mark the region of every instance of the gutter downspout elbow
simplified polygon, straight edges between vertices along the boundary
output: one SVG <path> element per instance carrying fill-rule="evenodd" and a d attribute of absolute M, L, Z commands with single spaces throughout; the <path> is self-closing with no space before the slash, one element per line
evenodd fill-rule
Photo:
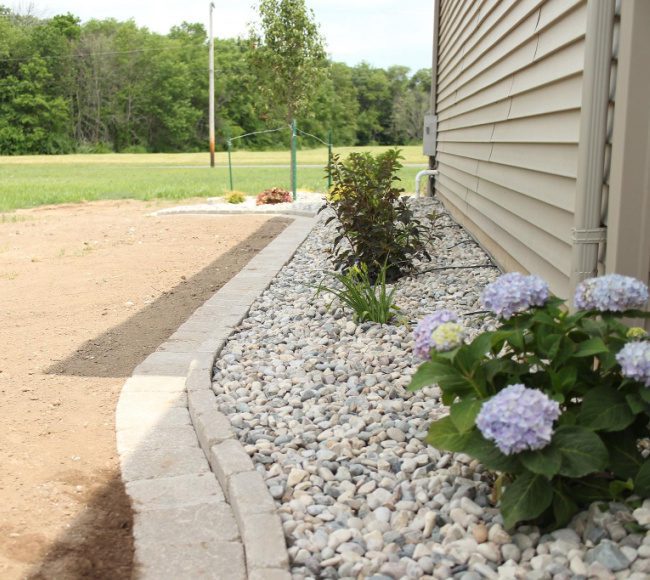
<path fill-rule="evenodd" d="M 610 74 L 612 55 L 612 44 L 615 9 L 615 0 L 588 0 L 582 106 L 580 125 L 574 223 L 572 235 L 572 256 L 569 294 L 572 295 L 578 283 L 597 274 L 599 244 L 606 242 L 606 230 L 602 225 L 602 204 L 605 168 L 605 152 L 607 141 L 607 116 L 610 97 Z"/>

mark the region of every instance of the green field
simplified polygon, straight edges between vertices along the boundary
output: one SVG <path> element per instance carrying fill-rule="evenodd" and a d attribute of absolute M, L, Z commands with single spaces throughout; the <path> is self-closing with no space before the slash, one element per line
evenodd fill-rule
<path fill-rule="evenodd" d="M 114 154 L 0 157 L 0 212 L 49 204 L 128 198 L 145 200 L 219 196 L 230 190 L 226 152 L 216 154 L 216 168 L 208 167 L 209 156 L 205 153 L 181 154 Z M 237 151 L 232 155 L 234 189 L 250 194 L 256 194 L 267 188 L 275 186 L 289 188 L 289 153 Z M 324 168 L 327 161 L 327 149 L 298 151 L 298 188 L 314 191 L 324 191 L 326 187 Z M 415 174 L 427 163 L 420 146 L 401 147 L 405 159 L 403 163 L 410 165 L 402 169 L 400 176 L 407 191 L 413 191 Z M 352 151 L 370 151 L 377 154 L 388 147 L 367 147 L 359 148 L 341 147 L 333 151 L 344 157 Z"/>

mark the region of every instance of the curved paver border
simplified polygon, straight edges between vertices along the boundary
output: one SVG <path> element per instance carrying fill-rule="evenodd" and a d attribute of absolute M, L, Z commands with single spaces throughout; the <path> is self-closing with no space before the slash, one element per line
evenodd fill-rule
<path fill-rule="evenodd" d="M 288 556 L 282 525 L 273 500 L 261 475 L 255 469 L 251 459 L 235 436 L 227 417 L 219 412 L 212 388 L 212 370 L 216 358 L 234 329 L 246 316 L 253 302 L 269 285 L 307 236 L 317 221 L 312 217 L 298 217 L 202 306 L 161 346 L 138 366 L 123 386 L 116 410 L 116 433 L 122 476 L 134 509 L 135 577 L 145 579 L 209 578 L 235 580 L 285 580 L 290 578 Z"/>

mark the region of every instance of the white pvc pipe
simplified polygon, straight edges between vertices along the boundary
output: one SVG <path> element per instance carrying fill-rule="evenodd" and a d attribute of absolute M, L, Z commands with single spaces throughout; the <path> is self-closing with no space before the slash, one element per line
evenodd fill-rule
<path fill-rule="evenodd" d="M 420 181 L 422 177 L 426 175 L 429 176 L 434 176 L 439 174 L 438 170 L 426 169 L 428 170 L 423 170 L 417 173 L 415 180 L 415 190 L 416 198 L 420 198 Z"/>

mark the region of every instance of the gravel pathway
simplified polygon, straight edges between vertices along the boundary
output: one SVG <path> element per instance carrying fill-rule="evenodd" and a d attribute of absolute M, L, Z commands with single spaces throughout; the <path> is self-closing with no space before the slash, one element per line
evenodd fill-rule
<path fill-rule="evenodd" d="M 354 324 L 349 313 L 330 305 L 328 296 L 316 296 L 314 287 L 332 267 L 325 250 L 332 245 L 333 229 L 320 223 L 307 241 L 253 307 L 216 362 L 213 386 L 221 411 L 229 416 L 237 435 L 267 483 L 282 518 L 294 578 L 459 578 L 463 580 L 493 579 L 648 578 L 650 574 L 650 536 L 643 527 L 650 524 L 650 500 L 635 510 L 624 505 L 596 506 L 576 517 L 568 528 L 547 534 L 532 526 L 521 526 L 511 534 L 504 531 L 498 510 L 489 503 L 491 477 L 476 461 L 465 455 L 441 452 L 423 443 L 429 421 L 447 413 L 434 386 L 411 395 L 405 389 L 418 364 L 412 355 L 411 331 L 404 325 Z M 418 274 L 398 281 L 396 299 L 405 319 L 413 322 L 438 308 L 450 308 L 465 315 L 464 322 L 475 333 L 494 324 L 480 313 L 480 292 L 500 274 L 485 253 L 466 232 L 445 215 L 436 224 L 441 236 L 434 245 L 432 263 L 420 264 Z M 434 200 L 417 200 L 418 212 L 444 211 Z"/>

